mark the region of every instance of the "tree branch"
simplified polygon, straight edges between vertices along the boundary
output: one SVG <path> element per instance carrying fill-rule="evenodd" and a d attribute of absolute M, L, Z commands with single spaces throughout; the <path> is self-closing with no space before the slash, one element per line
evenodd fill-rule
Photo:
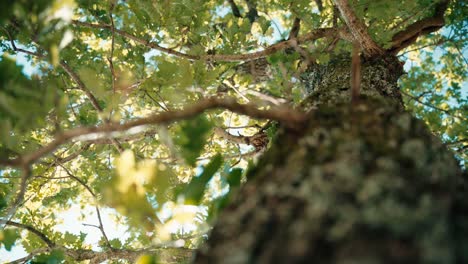
<path fill-rule="evenodd" d="M 95 109 L 100 113 L 102 113 L 103 109 L 99 104 L 97 100 L 94 96 L 82 81 L 78 75 L 63 61 L 61 61 L 60 64 L 62 67 L 72 79 L 78 86 L 86 95 Z M 111 140 L 113 145 L 114 145 L 119 152 L 121 152 L 124 150 L 120 143 L 117 139 L 112 138 Z M 109 119 L 103 118 L 104 123 L 109 123 Z M 112 60 L 110 60 L 111 65 L 112 64 Z M 112 71 L 112 75 L 114 74 Z"/>
<path fill-rule="evenodd" d="M 416 97 L 410 94 L 403 91 L 400 91 L 403 95 L 408 97 L 418 103 L 425 106 L 433 109 L 444 113 L 448 116 L 452 117 L 453 118 L 457 118 L 463 120 L 468 121 L 468 118 L 466 118 L 462 116 L 457 116 L 452 113 L 449 111 L 425 102 L 420 99 L 420 97 Z"/>
<path fill-rule="evenodd" d="M 214 129 L 214 133 L 220 137 L 225 139 L 231 142 L 238 144 L 249 144 L 249 136 L 244 136 L 238 135 L 240 136 L 233 135 L 229 133 L 222 128 L 218 127 L 215 127 Z"/>
<path fill-rule="evenodd" d="M 30 166 L 27 164 L 26 165 L 22 165 L 22 169 L 23 169 L 18 193 L 15 198 L 12 204 L 4 211 L 6 211 L 5 218 L 9 220 L 10 219 L 15 215 L 18 208 L 22 202 L 23 202 L 26 191 L 28 184 L 28 180 L 30 179 L 31 175 L 31 170 Z M 21 163 L 22 161 L 20 158 L 19 162 Z M 5 224 L 7 223 L 2 223 Z"/>
<path fill-rule="evenodd" d="M 46 253 L 50 251 L 50 249 L 48 248 L 40 248 L 42 249 L 37 249 L 33 251 L 28 255 L 25 257 L 18 259 L 15 260 L 11 262 L 6 263 L 8 264 L 21 264 L 28 263 L 29 259 L 30 260 L 37 255 L 44 253 Z"/>
<path fill-rule="evenodd" d="M 133 263 L 138 257 L 144 254 L 154 255 L 157 256 L 159 263 L 187 263 L 192 257 L 193 253 L 193 249 L 181 248 L 157 248 L 155 249 L 143 249 L 139 250 L 123 249 L 118 249 L 99 252 L 96 251 L 83 249 L 79 250 L 66 249 L 65 254 L 71 257 L 76 261 L 90 260 L 90 263 L 100 263 L 107 260 L 118 259 L 122 259 L 130 261 Z"/>
<path fill-rule="evenodd" d="M 238 7 L 234 1 L 235 0 L 228 0 L 229 3 L 234 16 L 238 18 L 242 18 L 242 15 L 241 15 Z"/>
<path fill-rule="evenodd" d="M 160 248 L 135 250 L 131 249 L 119 249 L 103 251 L 95 251 L 88 249 L 72 249 L 59 246 L 51 248 L 42 248 L 34 251 L 26 257 L 11 262 L 8 264 L 24 263 L 37 255 L 50 252 L 55 249 L 63 251 L 65 255 L 77 262 L 88 260 L 92 263 L 101 263 L 107 260 L 113 260 L 117 259 L 129 261 L 133 263 L 138 257 L 144 254 L 153 255 L 158 258 L 158 263 L 174 264 L 179 263 L 188 263 L 192 257 L 194 252 L 192 249 L 182 248 Z"/>
<path fill-rule="evenodd" d="M 100 263 L 106 260 L 119 259 L 123 259 L 131 261 L 135 261 L 137 257 L 143 254 L 147 254 L 156 255 L 161 263 L 180 263 L 188 261 L 192 256 L 194 250 L 183 248 L 152 248 L 135 250 L 129 249 L 111 249 L 107 251 L 98 252 L 96 251 L 85 249 L 70 249 L 57 245 L 42 232 L 32 226 L 4 219 L 0 219 L 0 223 L 3 223 L 7 225 L 27 230 L 35 234 L 43 241 L 47 244 L 48 248 L 38 249 L 33 252 L 26 257 L 14 261 L 9 263 L 22 263 L 31 259 L 36 255 L 49 252 L 55 249 L 61 250 L 68 256 L 77 261 L 89 260 L 93 263 Z"/>
<path fill-rule="evenodd" d="M 90 101 L 93 107 L 100 113 L 104 110 L 103 109 L 99 104 L 96 98 L 90 91 L 82 81 L 78 75 L 62 60 L 60 63 L 61 66 L 64 70 L 77 85 L 78 85 L 79 89 L 83 91 Z M 123 152 L 123 148 L 121 145 L 116 139 L 112 139 L 114 145 L 119 152 Z M 109 122 L 105 117 L 103 122 L 107 123 Z"/>
<path fill-rule="evenodd" d="M 82 90 L 86 95 L 90 101 L 94 108 L 95 108 L 99 111 L 102 111 L 102 109 L 99 105 L 96 99 L 86 87 L 77 74 L 62 60 L 61 62 L 60 60 L 60 65 L 62 68 L 78 86 L 80 90 Z M 4 28 L 4 30 L 7 34 L 10 40 L 10 41 L 12 48 L 15 52 L 19 52 L 34 56 L 38 58 L 43 59 L 46 57 L 45 55 L 37 52 L 34 52 L 20 48 L 18 48 L 15 44 L 13 39 L 9 32 L 9 31 Z"/>
<path fill-rule="evenodd" d="M 298 34 L 300 30 L 300 24 L 301 20 L 297 17 L 296 17 L 293 22 L 293 24 L 288 37 L 288 40 L 295 38 L 297 38 Z"/>
<path fill-rule="evenodd" d="M 147 130 L 139 132 L 128 134 L 130 133 L 124 133 L 117 135 L 113 136 L 113 138 L 118 139 L 120 143 L 121 142 L 130 142 L 136 140 L 140 140 L 146 137 L 153 136 L 159 132 L 155 129 L 149 129 L 151 130 Z M 112 144 L 112 138 L 96 138 L 98 139 L 94 139 L 86 140 L 87 144 L 104 145 Z"/>
<path fill-rule="evenodd" d="M 7 161 L 8 165 L 12 165 L 31 164 L 44 156 L 52 152 L 61 145 L 73 139 L 93 134 L 101 134 L 108 135 L 114 132 L 125 131 L 132 128 L 155 124 L 165 124 L 193 117 L 210 109 L 225 109 L 254 118 L 263 119 L 269 119 L 276 120 L 282 123 L 287 127 L 293 129 L 297 129 L 301 126 L 302 122 L 306 120 L 306 115 L 299 112 L 283 106 L 275 106 L 267 110 L 259 109 L 257 105 L 253 104 L 240 104 L 231 98 L 222 98 L 212 97 L 200 101 L 181 110 L 171 110 L 121 124 L 113 123 L 104 124 L 100 126 L 88 127 L 81 127 L 69 130 L 58 134 L 53 141 L 34 152 L 15 159 Z"/>
<path fill-rule="evenodd" d="M 446 145 L 452 147 L 457 146 L 455 145 L 466 143 L 468 142 L 468 138 L 464 138 L 466 139 L 462 139 L 451 142 L 447 142 Z"/>
<path fill-rule="evenodd" d="M 113 12 L 115 6 L 115 2 L 111 1 L 110 3 L 109 10 L 109 15 L 108 15 L 111 22 L 111 48 L 110 53 L 108 58 L 109 66 L 111 73 L 111 80 L 112 90 L 115 94 L 116 89 L 115 85 L 116 77 L 114 69 L 113 59 L 115 42 L 115 29 L 113 16 L 112 12 Z"/>
<path fill-rule="evenodd" d="M 255 21 L 259 16 L 258 17 L 258 12 L 256 6 L 256 0 L 252 1 L 253 0 L 245 0 L 245 1 L 247 5 L 249 10 L 248 9 L 247 17 L 252 25 Z"/>
<path fill-rule="evenodd" d="M 90 91 L 86 86 L 81 79 L 71 68 L 66 62 L 62 61 L 60 61 L 60 65 L 62 68 L 70 77 L 76 84 L 81 91 L 83 91 L 90 101 L 92 105 L 98 112 L 102 112 L 103 110 L 101 106 L 99 104 L 96 98 Z"/>
<path fill-rule="evenodd" d="M 80 78 L 71 68 L 65 61 L 61 60 L 59 64 L 61 67 L 70 77 L 78 86 L 79 89 L 84 92 L 90 101 L 92 105 L 98 112 L 102 112 L 104 110 L 100 106 L 97 100 L 94 96 L 82 81 Z M 46 56 L 40 53 L 33 52 L 19 48 L 17 48 L 15 44 L 13 39 L 9 33 L 7 29 L 2 27 L 7 34 L 10 40 L 12 47 L 15 52 L 20 52 L 34 56 L 42 59 Z M 123 148 L 117 140 L 112 139 L 115 146 L 119 152 L 123 152 Z M 108 122 L 108 120 L 104 118 L 104 122 Z"/>
<path fill-rule="evenodd" d="M 430 17 L 420 20 L 410 25 L 404 30 L 394 35 L 392 39 L 392 46 L 388 50 L 393 54 L 397 54 L 401 50 L 407 47 L 415 42 L 419 36 L 428 34 L 434 32 L 438 30 L 445 25 L 444 14 L 447 8 L 449 1 L 445 0 L 440 2 L 436 5 L 434 15 Z"/>
<path fill-rule="evenodd" d="M 4 219 L 0 219 L 0 223 L 4 224 L 8 226 L 12 226 L 23 229 L 27 230 L 32 233 L 33 233 L 39 237 L 42 241 L 46 243 L 49 248 L 52 248 L 56 246 L 54 242 L 50 239 L 42 232 L 38 230 L 32 226 Z"/>
<path fill-rule="evenodd" d="M 319 11 L 322 12 L 323 12 L 323 1 L 321 0 L 315 0 L 315 2 Z"/>
<path fill-rule="evenodd" d="M 340 12 L 342 17 L 343 18 L 355 40 L 359 43 L 366 56 L 383 55 L 384 51 L 381 47 L 377 45 L 368 33 L 366 25 L 356 16 L 350 5 L 348 0 L 334 0 L 335 5 L 336 5 Z"/>
<path fill-rule="evenodd" d="M 97 204 L 95 207 L 99 224 L 97 227 L 100 231 L 105 240 L 107 246 L 111 249 L 113 249 L 113 248 L 110 243 L 107 235 L 104 228 L 100 212 L 99 207 Z M 95 194 L 89 186 L 82 180 L 71 173 L 66 167 L 61 164 L 60 165 L 65 171 L 68 175 L 70 177 L 79 183 L 92 195 L 95 200 L 95 202 L 97 202 L 97 198 Z"/>
<path fill-rule="evenodd" d="M 223 61 L 228 62 L 247 61 L 262 58 L 293 46 L 295 42 L 292 40 L 286 40 L 272 45 L 260 51 L 243 54 L 216 54 L 194 55 L 181 52 L 171 49 L 163 47 L 152 41 L 148 41 L 119 29 L 115 29 L 115 33 L 132 40 L 145 46 L 168 54 L 191 60 L 214 61 Z M 302 43 L 319 39 L 325 37 L 331 37 L 336 35 L 345 36 L 345 34 L 341 34 L 342 29 L 330 28 L 321 28 L 312 31 L 294 40 L 298 43 Z M 111 29 L 111 25 L 90 23 L 73 20 L 72 23 L 78 26 L 101 29 Z"/>

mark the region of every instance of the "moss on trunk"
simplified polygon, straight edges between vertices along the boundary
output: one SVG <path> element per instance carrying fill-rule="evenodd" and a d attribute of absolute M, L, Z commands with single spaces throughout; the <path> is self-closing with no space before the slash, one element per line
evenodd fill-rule
<path fill-rule="evenodd" d="M 426 126 L 401 109 L 401 98 L 395 84 L 400 73 L 395 64 L 384 67 L 386 61 L 378 60 L 364 62 L 361 100 L 354 104 L 349 104 L 349 68 L 343 59 L 338 59 L 326 67 L 314 68 L 304 77 L 312 93 L 302 106 L 310 110 L 309 118 L 302 131 L 289 131 L 282 128 L 272 147 L 248 173 L 248 181 L 221 215 L 206 245 L 198 252 L 195 263 L 459 263 L 462 259 L 464 238 L 460 228 L 464 221 L 459 196 L 462 185 L 461 171 L 452 155 L 441 142 L 428 131 Z"/>

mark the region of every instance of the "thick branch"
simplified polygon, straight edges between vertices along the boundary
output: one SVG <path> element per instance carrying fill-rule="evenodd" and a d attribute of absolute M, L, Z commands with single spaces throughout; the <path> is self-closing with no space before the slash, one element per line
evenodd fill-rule
<path fill-rule="evenodd" d="M 146 254 L 155 255 L 158 259 L 158 263 L 187 263 L 191 259 L 193 254 L 193 250 L 184 248 L 160 248 L 158 249 L 143 249 L 139 250 L 121 249 L 114 250 L 110 251 L 98 252 L 90 250 L 66 250 L 65 253 L 73 258 L 77 261 L 91 260 L 90 264 L 91 263 L 102 263 L 103 261 L 115 259 L 122 259 L 130 261 L 133 263 L 140 255 Z"/>
<path fill-rule="evenodd" d="M 26 260 L 26 261 L 31 259 L 36 255 L 43 253 L 49 252 L 55 249 L 61 250 L 68 256 L 77 261 L 89 260 L 93 263 L 100 263 L 107 260 L 118 259 L 123 259 L 131 261 L 135 261 L 137 257 L 143 254 L 149 254 L 157 256 L 160 263 L 184 263 L 190 260 L 194 250 L 183 248 L 166 248 L 144 249 L 138 249 L 134 250 L 130 249 L 113 249 L 101 252 L 85 249 L 70 249 L 62 246 L 58 246 L 42 232 L 32 226 L 8 220 L 0 219 L 0 223 L 3 223 L 7 225 L 27 230 L 35 234 L 43 241 L 47 244 L 48 248 L 45 248 L 36 250 L 25 258 L 19 259 L 10 263 L 22 263 L 21 261 Z"/>
<path fill-rule="evenodd" d="M 0 219 L 0 223 L 27 230 L 33 233 L 46 243 L 48 248 L 37 249 L 26 257 L 9 263 L 23 263 L 28 260 L 39 254 L 46 253 L 56 249 L 62 250 L 66 255 L 77 261 L 89 260 L 93 263 L 100 263 L 107 260 L 118 259 L 124 259 L 130 261 L 135 261 L 137 257 L 143 254 L 149 254 L 157 256 L 160 263 L 184 263 L 190 260 L 194 250 L 183 248 L 166 248 L 144 249 L 138 249 L 134 250 L 130 249 L 113 249 L 101 252 L 85 249 L 71 249 L 60 246 L 57 245 L 42 232 L 32 226 L 8 220 Z"/>
<path fill-rule="evenodd" d="M 123 133 L 120 135 L 116 135 L 112 138 L 99 138 L 87 140 L 87 143 L 91 144 L 100 145 L 104 145 L 113 144 L 112 139 L 118 139 L 120 143 L 121 142 L 129 142 L 143 139 L 147 137 L 152 137 L 159 132 L 155 129 L 150 129 L 152 130 L 147 130 L 135 133 L 127 134 L 129 133 Z"/>
<path fill-rule="evenodd" d="M 202 100 L 181 110 L 173 110 L 153 115 L 121 124 L 113 123 L 109 123 L 93 127 L 81 127 L 69 130 L 57 135 L 53 141 L 34 152 L 19 158 L 7 161 L 8 165 L 15 165 L 30 164 L 53 151 L 61 145 L 75 138 L 93 134 L 109 134 L 113 132 L 125 131 L 131 128 L 148 125 L 159 124 L 165 124 L 184 119 L 190 118 L 202 113 L 207 110 L 212 109 L 221 108 L 252 117 L 252 118 L 276 120 L 283 123 L 286 126 L 293 129 L 297 129 L 305 119 L 305 114 L 296 111 L 283 106 L 273 107 L 267 110 L 260 109 L 254 104 L 239 104 L 233 99 L 229 98 L 223 99 L 214 97 Z"/>
<path fill-rule="evenodd" d="M 240 144 L 248 144 L 248 141 L 245 139 L 248 137 L 244 136 L 240 136 L 233 135 L 229 133 L 223 129 L 219 127 L 215 127 L 214 129 L 214 133 L 220 137 L 221 137 L 233 143 Z"/>
<path fill-rule="evenodd" d="M 366 55 L 369 56 L 380 55 L 384 53 L 384 50 L 379 46 L 374 41 L 368 33 L 366 25 L 358 18 L 352 9 L 350 5 L 348 0 L 334 0 L 335 5 L 336 5 L 340 12 L 342 17 L 347 25 L 351 33 L 359 44 Z"/>
<path fill-rule="evenodd" d="M 325 37 L 331 37 L 341 33 L 342 30 L 333 28 L 321 28 L 312 31 L 294 40 L 286 40 L 272 45 L 260 51 L 243 54 L 217 54 L 195 55 L 185 53 L 163 47 L 152 41 L 148 41 L 119 29 L 115 29 L 114 32 L 126 38 L 130 39 L 147 47 L 153 49 L 172 55 L 191 60 L 216 61 L 236 62 L 237 61 L 247 61 L 262 58 L 288 48 L 293 47 L 297 41 L 298 44 L 319 39 Z M 111 29 L 111 25 L 101 24 L 95 24 L 73 20 L 73 25 L 102 29 Z"/>
<path fill-rule="evenodd" d="M 433 16 L 418 21 L 410 25 L 404 30 L 394 35 L 392 39 L 392 47 L 388 50 L 394 54 L 407 47 L 416 41 L 419 36 L 427 34 L 434 32 L 438 30 L 445 25 L 444 16 L 445 11 L 447 8 L 449 1 L 442 1 L 436 5 L 435 11 Z"/>
<path fill-rule="evenodd" d="M 164 263 L 168 264 L 177 263 L 188 263 L 193 255 L 193 250 L 185 248 L 168 248 L 146 249 L 135 250 L 129 249 L 119 249 L 104 251 L 95 251 L 87 249 L 71 249 L 58 246 L 53 248 L 44 248 L 38 249 L 26 257 L 11 262 L 8 264 L 19 263 L 24 263 L 37 255 L 50 252 L 55 249 L 61 250 L 66 255 L 77 262 L 88 260 L 92 263 L 101 263 L 107 260 L 115 260 L 117 259 L 130 261 L 132 264 L 140 256 L 144 254 L 153 255 L 157 257 L 159 263 Z"/>
<path fill-rule="evenodd" d="M 236 136 L 231 134 L 227 132 L 224 129 L 217 127 L 214 130 L 215 134 L 231 142 L 239 144 L 246 144 L 255 147 L 255 153 L 265 150 L 269 142 L 269 141 L 268 137 L 264 131 L 260 131 L 255 134 L 251 136 L 240 136 L 242 135 Z"/>

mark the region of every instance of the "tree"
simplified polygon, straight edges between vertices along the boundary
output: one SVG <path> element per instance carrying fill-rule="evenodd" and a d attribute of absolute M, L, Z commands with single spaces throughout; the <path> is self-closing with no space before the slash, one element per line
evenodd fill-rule
<path fill-rule="evenodd" d="M 1 242 L 6 250 L 20 244 L 28 254 L 12 263 L 131 261 L 173 263 L 189 261 L 195 248 L 202 244 L 194 263 L 300 263 L 313 261 L 320 263 L 467 263 L 468 209 L 465 168 L 468 154 L 465 42 L 467 10 L 462 1 L 371 1 L 302 1 L 186 1 L 46 1 L 19 1 L 5 5 L 0 15 L 3 58 L 0 62 L 0 176 Z M 77 226 L 61 232 L 58 226 L 62 213 L 79 206 L 83 215 L 76 220 L 99 232 L 99 245 L 91 245 Z M 103 214 L 117 215 L 115 222 L 126 227 L 127 236 L 112 238 Z M 196 209 L 189 217 L 198 219 L 187 232 L 179 223 L 189 208 Z M 27 66 L 24 70 L 5 53 L 26 55 Z M 206 242 L 207 222 L 215 224 Z M 403 67 L 405 60 L 417 61 L 417 66 Z"/>

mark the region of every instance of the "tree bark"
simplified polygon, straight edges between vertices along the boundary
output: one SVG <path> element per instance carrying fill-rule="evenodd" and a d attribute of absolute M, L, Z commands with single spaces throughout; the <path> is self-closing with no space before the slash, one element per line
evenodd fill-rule
<path fill-rule="evenodd" d="M 401 66 L 395 57 L 363 59 L 362 66 L 361 96 L 357 102 L 350 103 L 350 59 L 346 56 L 333 59 L 327 66 L 312 66 L 302 77 L 310 94 L 301 107 L 309 112 L 307 121 L 299 131 L 281 127 L 272 146 L 247 173 L 248 180 L 228 206 L 222 211 L 206 245 L 198 251 L 195 263 L 468 263 L 466 197 L 464 177 L 455 159 L 439 139 L 431 134 L 423 122 L 414 118 L 404 110 L 397 82 L 403 72 Z"/>

